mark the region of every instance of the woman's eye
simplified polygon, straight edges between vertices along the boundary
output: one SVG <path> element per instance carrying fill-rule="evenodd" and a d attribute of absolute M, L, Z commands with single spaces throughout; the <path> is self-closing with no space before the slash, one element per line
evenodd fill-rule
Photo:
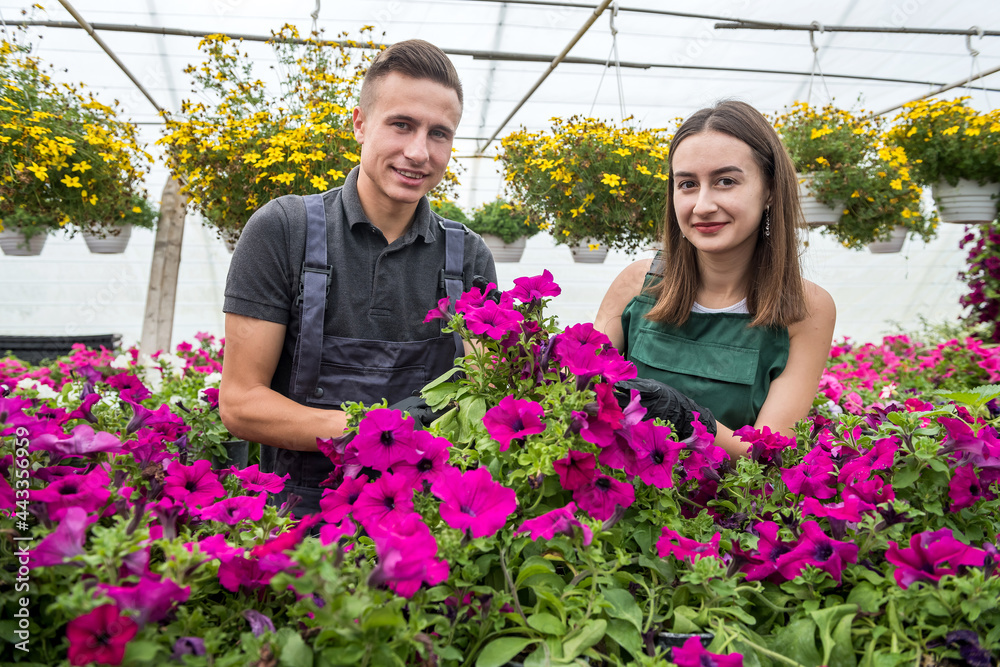
<path fill-rule="evenodd" d="M 677 184 L 677 189 L 681 190 L 688 189 L 695 187 L 695 183 L 692 181 L 682 181 Z"/>
<path fill-rule="evenodd" d="M 736 184 L 736 182 L 733 178 L 725 177 L 719 180 L 719 184 L 725 187 L 728 187 Z"/>

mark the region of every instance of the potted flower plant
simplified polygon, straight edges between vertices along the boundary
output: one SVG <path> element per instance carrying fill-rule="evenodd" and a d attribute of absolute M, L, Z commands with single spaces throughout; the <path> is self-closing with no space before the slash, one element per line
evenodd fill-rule
<path fill-rule="evenodd" d="M 133 227 L 152 229 L 158 216 L 157 212 L 150 202 L 145 197 L 135 196 L 132 201 L 132 207 L 109 220 L 94 221 L 89 224 L 80 225 L 81 234 L 89 250 L 95 254 L 116 254 L 121 253 L 126 249 Z"/>
<path fill-rule="evenodd" d="M 915 176 L 922 183 L 932 186 L 942 221 L 959 223 L 989 223 L 997 218 L 997 200 L 1000 195 L 1000 110 L 980 113 L 968 105 L 968 96 L 951 100 L 931 99 L 908 103 L 894 120 L 892 139 L 905 149 L 912 161 Z"/>
<path fill-rule="evenodd" d="M 860 249 L 871 243 L 887 241 L 895 235 L 913 233 L 927 239 L 934 234 L 934 217 L 924 213 L 921 203 L 922 188 L 911 178 L 908 157 L 901 148 L 888 142 L 879 122 L 869 116 L 857 114 L 829 105 L 816 109 L 804 103 L 796 103 L 775 120 L 775 126 L 801 177 L 800 191 L 803 213 L 807 223 L 816 226 L 822 225 L 821 233 L 835 237 L 846 247 Z"/>
<path fill-rule="evenodd" d="M 31 47 L 11 36 L 0 44 L 0 71 L 5 104 L 0 107 L 0 211 L 5 237 L 16 235 L 24 239 L 16 245 L 33 245 L 36 254 L 41 251 L 41 244 L 30 240 L 60 230 L 72 234 L 86 228 L 111 224 L 131 213 L 137 199 L 145 198 L 142 182 L 149 168 L 150 156 L 138 144 L 136 124 L 121 120 L 117 108 L 102 104 L 90 94 L 72 86 L 53 82 L 38 59 L 30 55 Z"/>
<path fill-rule="evenodd" d="M 656 242 L 666 200 L 667 176 L 667 133 L 660 129 L 640 129 L 627 124 L 616 125 L 595 119 L 576 116 L 566 119 L 554 118 L 549 131 L 530 132 L 522 128 L 502 139 L 502 151 L 499 155 L 508 193 L 514 206 L 525 214 L 529 223 L 551 231 L 556 243 L 596 250 L 618 249 L 633 252 Z"/>
<path fill-rule="evenodd" d="M 526 216 L 507 201 L 498 198 L 474 210 L 472 219 L 467 225 L 482 236 L 497 262 L 518 262 L 523 254 L 527 239 L 539 232 L 540 228 L 531 222 Z"/>

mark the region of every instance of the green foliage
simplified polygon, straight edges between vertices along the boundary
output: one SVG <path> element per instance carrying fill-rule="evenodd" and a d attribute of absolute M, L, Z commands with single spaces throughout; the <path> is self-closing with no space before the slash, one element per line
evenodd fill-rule
<path fill-rule="evenodd" d="M 443 217 L 464 224 L 468 226 L 470 222 L 468 217 L 464 211 L 458 205 L 451 201 L 443 200 L 439 200 L 430 202 L 431 208 L 434 212 Z"/>
<path fill-rule="evenodd" d="M 537 225 L 532 223 L 530 217 L 525 217 L 524 213 L 505 200 L 498 198 L 474 210 L 472 220 L 468 225 L 472 230 L 480 234 L 489 234 L 499 237 L 506 243 L 511 243 L 520 238 L 529 238 L 541 231 Z"/>

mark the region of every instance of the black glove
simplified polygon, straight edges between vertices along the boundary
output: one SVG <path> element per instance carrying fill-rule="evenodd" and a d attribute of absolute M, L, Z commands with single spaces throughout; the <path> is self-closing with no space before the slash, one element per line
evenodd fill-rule
<path fill-rule="evenodd" d="M 645 419 L 652 419 L 658 417 L 673 424 L 680 440 L 684 440 L 693 435 L 692 422 L 694 418 L 693 412 L 699 412 L 698 419 L 713 436 L 717 433 L 716 421 L 710 410 L 698 404 L 672 387 L 656 380 L 644 378 L 637 378 L 614 383 L 615 394 L 620 406 L 624 408 L 631 401 L 631 390 L 637 390 L 640 395 L 640 405 L 647 410 Z"/>
<path fill-rule="evenodd" d="M 436 411 L 432 409 L 422 397 L 417 394 L 403 399 L 389 406 L 390 410 L 399 410 L 407 413 L 415 419 L 415 428 L 424 428 L 428 426 L 444 414 L 447 411 Z"/>
<path fill-rule="evenodd" d="M 500 303 L 503 293 L 495 287 L 488 290 L 487 289 L 490 284 L 489 280 L 482 276 L 477 275 L 473 277 L 472 284 L 475 287 L 485 292 L 485 298 L 493 301 L 498 304 Z"/>

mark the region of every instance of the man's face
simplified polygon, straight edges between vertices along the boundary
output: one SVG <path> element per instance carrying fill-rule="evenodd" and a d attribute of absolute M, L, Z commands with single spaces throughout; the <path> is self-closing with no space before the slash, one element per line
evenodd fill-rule
<path fill-rule="evenodd" d="M 360 172 L 358 186 L 363 206 L 370 213 L 392 211 L 402 205 L 414 205 L 442 180 L 451 152 L 454 136 L 461 117 L 462 109 L 456 92 L 450 88 L 428 79 L 416 79 L 393 72 L 377 81 L 374 101 L 368 110 L 354 109 L 354 127 L 356 139 L 362 144 Z"/>

